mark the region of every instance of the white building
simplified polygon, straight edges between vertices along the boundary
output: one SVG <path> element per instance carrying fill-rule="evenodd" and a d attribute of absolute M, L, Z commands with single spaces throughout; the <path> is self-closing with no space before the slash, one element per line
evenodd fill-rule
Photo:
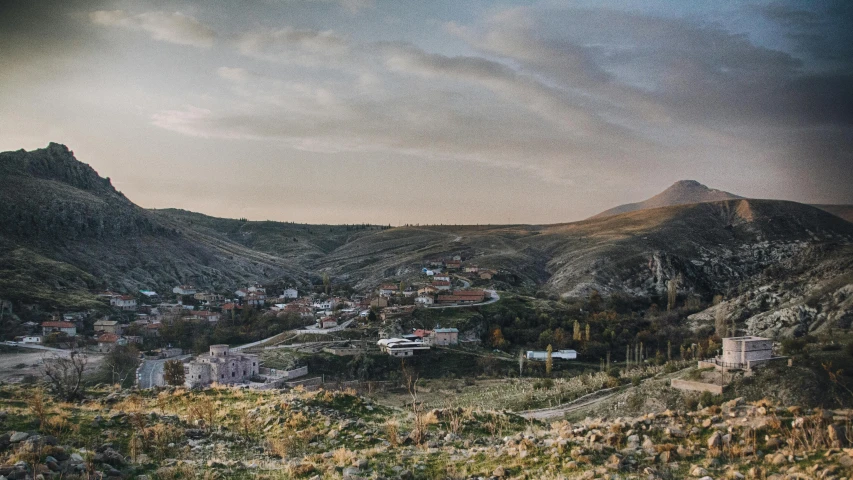
<path fill-rule="evenodd" d="M 180 285 L 173 288 L 173 293 L 180 295 L 194 295 L 197 291 L 195 287 L 190 285 Z"/>
<path fill-rule="evenodd" d="M 22 339 L 22 343 L 31 344 L 41 344 L 43 340 L 43 337 L 39 336 L 32 335 L 30 336 L 24 336 Z"/>
<path fill-rule="evenodd" d="M 313 303 L 313 308 L 320 310 L 333 310 L 337 303 L 335 299 L 329 299 L 325 300 L 319 301 Z"/>
<path fill-rule="evenodd" d="M 433 297 L 428 295 L 421 295 L 415 298 L 415 303 L 420 304 L 426 305 L 430 305 L 434 304 L 434 300 L 435 301 Z"/>
<path fill-rule="evenodd" d="M 380 339 L 377 344 L 382 352 L 397 357 L 405 357 L 414 355 L 414 351 L 427 351 L 431 348 L 429 345 L 422 342 L 415 341 L 399 338 L 392 338 L 388 339 Z"/>
<path fill-rule="evenodd" d="M 743 337 L 732 337 L 723 339 L 723 352 L 722 357 L 717 359 L 717 363 L 728 368 L 739 368 L 748 369 L 767 362 L 773 358 L 772 351 L 773 345 L 773 341 L 767 338 L 751 336 L 745 336 Z"/>
<path fill-rule="evenodd" d="M 136 299 L 131 296 L 122 295 L 118 296 L 111 297 L 110 304 L 120 309 L 129 311 L 136 310 L 137 304 Z"/>
<path fill-rule="evenodd" d="M 294 299 L 298 298 L 298 290 L 295 288 L 288 288 L 284 290 L 280 296 L 280 298 L 290 299 Z"/>
<path fill-rule="evenodd" d="M 433 276 L 433 280 L 437 281 L 441 281 L 450 282 L 450 278 L 449 274 L 445 273 L 437 273 Z"/>
<path fill-rule="evenodd" d="M 577 358 L 577 352 L 574 350 L 558 350 L 552 352 L 552 359 L 558 359 L 572 360 Z M 526 358 L 529 360 L 541 360 L 543 361 L 547 359 L 547 351 L 526 351 Z"/>

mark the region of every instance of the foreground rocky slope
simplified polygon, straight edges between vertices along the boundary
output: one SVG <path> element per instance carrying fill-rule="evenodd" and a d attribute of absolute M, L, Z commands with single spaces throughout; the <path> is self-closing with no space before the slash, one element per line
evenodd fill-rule
<path fill-rule="evenodd" d="M 19 479 L 40 475 L 46 478 L 391 478 L 545 478 L 671 478 L 838 479 L 853 475 L 853 455 L 846 431 L 851 419 L 849 411 L 813 410 L 737 399 L 693 411 L 667 411 L 631 417 L 588 419 L 576 422 L 529 422 L 507 413 L 449 408 L 419 412 L 384 408 L 349 392 L 255 392 L 221 388 L 200 392 L 169 390 L 158 392 L 96 392 L 80 404 L 61 404 L 19 387 L 1 387 L 0 392 L 0 476 Z M 23 403 L 23 394 L 38 401 Z"/>

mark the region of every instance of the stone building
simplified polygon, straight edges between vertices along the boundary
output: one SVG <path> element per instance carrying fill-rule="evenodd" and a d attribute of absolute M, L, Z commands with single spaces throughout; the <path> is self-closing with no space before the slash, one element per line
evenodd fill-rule
<path fill-rule="evenodd" d="M 186 386 L 192 388 L 208 386 L 213 383 L 226 384 L 246 383 L 253 377 L 258 375 L 260 371 L 258 355 L 254 355 L 230 352 L 228 345 L 211 345 L 209 353 L 201 355 L 184 365 Z"/>
<path fill-rule="evenodd" d="M 751 336 L 746 336 L 742 337 L 732 337 L 723 339 L 723 353 L 718 363 L 727 368 L 735 368 L 750 369 L 756 366 L 767 362 L 773 359 L 772 351 L 773 345 L 773 341 L 767 338 Z"/>

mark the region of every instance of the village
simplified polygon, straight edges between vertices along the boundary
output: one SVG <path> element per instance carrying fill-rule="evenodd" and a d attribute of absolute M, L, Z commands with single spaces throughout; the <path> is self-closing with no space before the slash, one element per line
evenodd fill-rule
<path fill-rule="evenodd" d="M 429 352 L 437 347 L 451 347 L 460 344 L 459 330 L 453 327 L 415 328 L 401 332 L 395 320 L 412 315 L 417 309 L 469 308 L 496 302 L 501 299 L 496 290 L 471 287 L 472 281 L 487 282 L 498 272 L 463 261 L 457 256 L 425 261 L 417 282 L 385 282 L 368 292 L 341 295 L 324 286 L 301 289 L 295 285 L 276 288 L 256 283 L 240 287 L 230 292 L 213 292 L 187 284 L 175 285 L 168 294 L 144 288 L 134 293 L 106 291 L 97 293 L 109 307 L 108 313 L 82 312 L 57 312 L 41 323 L 27 322 L 22 326 L 30 332 L 4 344 L 44 352 L 81 351 L 91 355 L 105 355 L 120 347 L 134 346 L 139 352 L 141 362 L 136 374 L 136 387 L 148 388 L 166 385 L 162 367 L 169 359 L 183 362 L 185 386 L 202 389 L 215 383 L 238 385 L 261 389 L 278 388 L 308 374 L 306 366 L 296 366 L 291 371 L 264 367 L 259 353 L 280 344 L 282 338 L 308 337 L 325 346 L 324 353 L 347 356 L 369 353 L 400 357 L 411 357 Z M 176 325 L 192 324 L 195 329 L 215 329 L 217 325 L 230 323 L 248 313 L 287 318 L 293 328 L 247 344 L 214 344 L 205 352 L 197 354 L 169 343 L 163 334 Z M 333 334 L 367 328 L 375 338 L 371 341 L 348 342 Z"/>

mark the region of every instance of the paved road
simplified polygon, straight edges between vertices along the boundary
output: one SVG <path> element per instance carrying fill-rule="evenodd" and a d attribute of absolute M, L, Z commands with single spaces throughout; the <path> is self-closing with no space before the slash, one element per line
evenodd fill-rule
<path fill-rule="evenodd" d="M 24 348 L 44 351 L 54 353 L 63 356 L 67 356 L 73 351 L 66 349 L 61 349 L 43 346 L 41 345 L 31 344 L 9 341 L 1 342 L 4 345 Z M 85 353 L 92 353 L 90 352 L 82 352 Z"/>
<path fill-rule="evenodd" d="M 169 360 L 182 360 L 192 355 L 184 355 L 167 359 L 151 360 L 143 360 L 137 372 L 137 381 L 139 388 L 146 389 L 166 385 L 163 376 L 164 363 Z"/>
<path fill-rule="evenodd" d="M 326 329 L 314 328 L 299 329 L 294 331 L 295 333 L 300 334 L 326 334 L 341 331 L 345 329 L 357 319 L 353 318 L 335 327 Z"/>

